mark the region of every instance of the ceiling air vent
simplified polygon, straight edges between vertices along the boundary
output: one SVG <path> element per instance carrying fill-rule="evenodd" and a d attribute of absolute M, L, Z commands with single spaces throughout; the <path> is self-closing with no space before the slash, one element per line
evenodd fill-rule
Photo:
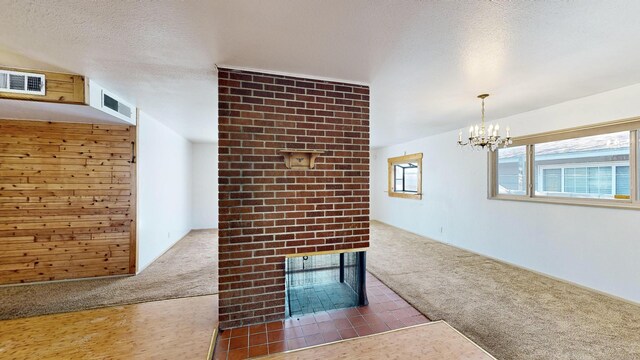
<path fill-rule="evenodd" d="M 37 95 L 44 96 L 46 91 L 45 86 L 45 75 L 40 74 L 20 72 L 4 70 L 0 70 L 0 92 L 6 92 L 22 94 Z"/>

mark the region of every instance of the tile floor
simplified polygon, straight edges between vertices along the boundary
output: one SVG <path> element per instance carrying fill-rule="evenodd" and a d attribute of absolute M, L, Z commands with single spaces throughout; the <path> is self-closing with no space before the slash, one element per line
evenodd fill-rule
<path fill-rule="evenodd" d="M 341 283 L 338 281 L 333 283 L 315 284 L 292 287 L 288 293 L 287 301 L 292 315 L 297 316 L 301 316 L 305 314 L 314 313 L 356 306 L 358 301 L 358 296 L 356 292 L 352 290 L 350 286 L 345 283 Z"/>
<path fill-rule="evenodd" d="M 408 326 L 429 322 L 429 320 L 371 274 L 367 274 L 367 291 L 369 302 L 368 306 L 318 312 L 302 316 L 289 318 L 285 320 L 221 331 L 218 336 L 214 359 L 242 359 L 306 347 L 355 337 L 368 335 Z"/>

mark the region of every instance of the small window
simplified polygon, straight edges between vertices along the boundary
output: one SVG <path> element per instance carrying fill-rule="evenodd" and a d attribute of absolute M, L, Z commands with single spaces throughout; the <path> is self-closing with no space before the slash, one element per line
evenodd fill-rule
<path fill-rule="evenodd" d="M 625 196 L 630 196 L 630 181 L 629 166 L 616 166 L 616 173 L 615 177 L 616 181 L 616 194 Z"/>
<path fill-rule="evenodd" d="M 422 194 L 421 177 L 422 153 L 407 155 L 388 159 L 388 188 L 389 196 L 396 197 L 416 199 L 421 199 Z"/>
<path fill-rule="evenodd" d="M 541 186 L 545 192 L 562 192 L 562 169 L 543 169 L 543 181 L 541 181 Z"/>

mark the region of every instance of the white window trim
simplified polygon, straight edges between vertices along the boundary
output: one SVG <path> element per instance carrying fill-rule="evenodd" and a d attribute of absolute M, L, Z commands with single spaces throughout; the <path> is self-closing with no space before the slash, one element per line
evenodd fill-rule
<path fill-rule="evenodd" d="M 497 171 L 497 151 L 488 153 L 488 198 L 492 200 L 522 201 L 527 202 L 599 207 L 640 210 L 640 199 L 638 189 L 640 185 L 640 160 L 639 156 L 640 116 L 611 122 L 597 124 L 581 127 L 519 137 L 514 139 L 512 146 L 526 146 L 526 162 L 527 190 L 525 195 L 505 194 L 500 194 L 498 190 Z M 549 196 L 540 195 L 535 193 L 534 182 L 534 172 L 535 168 L 534 157 L 534 144 L 612 133 L 629 130 L 630 134 L 630 152 L 629 156 L 630 178 L 630 199 L 613 199 Z"/>

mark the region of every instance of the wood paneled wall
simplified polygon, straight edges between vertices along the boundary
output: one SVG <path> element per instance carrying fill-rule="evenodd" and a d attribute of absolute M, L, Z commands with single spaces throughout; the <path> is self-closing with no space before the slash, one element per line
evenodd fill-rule
<path fill-rule="evenodd" d="M 55 280 L 135 273 L 135 164 L 131 161 L 134 155 L 135 127 L 123 126 L 0 120 L 0 284 Z"/>

